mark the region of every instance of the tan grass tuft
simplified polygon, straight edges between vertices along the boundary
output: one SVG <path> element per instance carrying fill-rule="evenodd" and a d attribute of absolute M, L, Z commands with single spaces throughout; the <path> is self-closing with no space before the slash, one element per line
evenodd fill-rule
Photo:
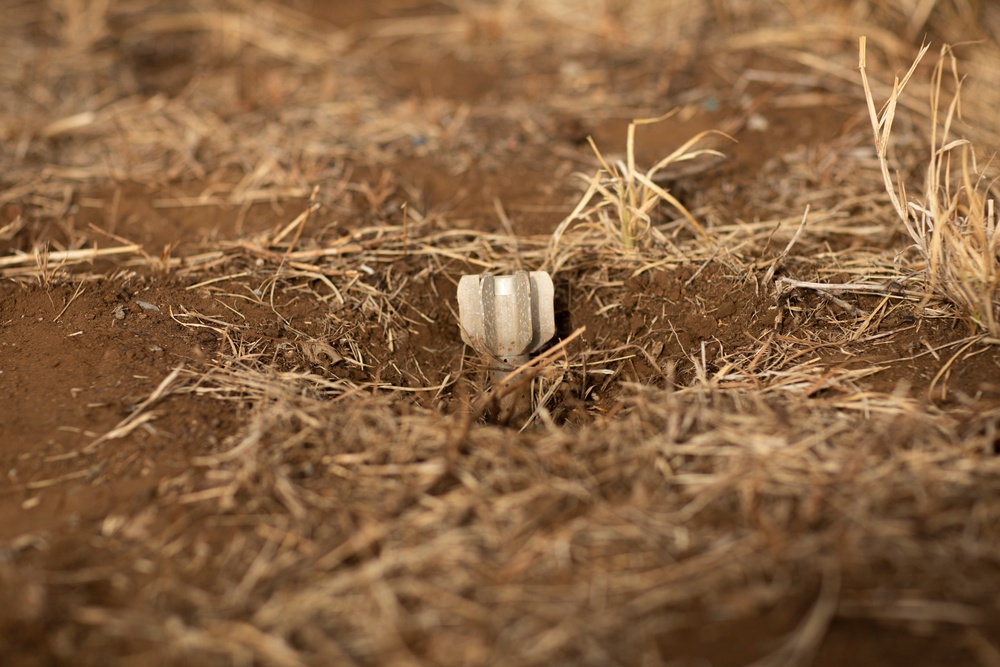
<path fill-rule="evenodd" d="M 576 222 L 600 228 L 618 246 L 627 252 L 634 250 L 651 228 L 655 211 L 662 203 L 674 208 L 700 237 L 707 239 L 709 234 L 685 206 L 665 188 L 655 182 L 658 174 L 669 166 L 708 155 L 724 157 L 718 150 L 697 147 L 700 141 L 711 135 L 729 136 L 719 131 L 711 130 L 698 133 L 645 172 L 637 168 L 635 154 L 635 132 L 637 126 L 660 122 L 674 115 L 673 111 L 657 118 L 636 119 L 629 124 L 627 132 L 626 161 L 609 164 L 592 139 L 588 140 L 602 167 L 591 176 L 578 174 L 587 185 L 586 191 L 571 213 L 559 224 L 552 237 L 552 256 L 569 226 Z"/>
<path fill-rule="evenodd" d="M 935 294 L 956 306 L 973 330 L 985 331 L 992 336 L 1000 335 L 1000 245 L 994 206 L 995 182 L 985 177 L 977 164 L 973 148 L 967 140 L 955 136 L 955 124 L 961 113 L 960 91 L 962 81 L 958 73 L 957 60 L 951 47 L 945 45 L 933 70 L 930 100 L 931 154 L 926 167 L 922 197 L 907 197 L 907 187 L 901 176 L 891 177 L 888 153 L 896 108 L 904 89 L 929 47 L 925 44 L 904 77 L 895 81 L 889 98 L 880 111 L 876 109 L 866 71 L 866 39 L 862 37 L 860 43 L 860 69 L 885 187 L 897 214 L 925 263 L 925 277 L 928 295 Z M 947 73 L 954 88 L 949 100 L 943 89 Z"/>

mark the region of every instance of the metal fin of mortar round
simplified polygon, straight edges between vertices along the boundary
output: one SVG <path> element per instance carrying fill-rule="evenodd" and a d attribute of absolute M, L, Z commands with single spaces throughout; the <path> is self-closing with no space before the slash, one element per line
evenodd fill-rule
<path fill-rule="evenodd" d="M 463 276 L 458 285 L 459 316 L 463 340 L 482 354 L 488 355 L 510 367 L 525 362 L 530 354 L 538 350 L 555 334 L 554 311 L 554 287 L 549 273 L 542 271 L 529 272 L 521 270 L 512 275 L 496 276 L 489 274 Z"/>

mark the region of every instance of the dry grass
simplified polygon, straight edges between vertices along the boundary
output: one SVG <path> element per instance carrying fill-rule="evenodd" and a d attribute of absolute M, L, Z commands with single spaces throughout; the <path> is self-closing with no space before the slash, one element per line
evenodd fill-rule
<path fill-rule="evenodd" d="M 959 120 L 961 83 L 957 60 L 951 48 L 944 47 L 934 68 L 930 100 L 930 158 L 927 163 L 921 199 L 909 199 L 907 193 L 918 188 L 907 188 L 903 180 L 893 181 L 891 174 L 888 153 L 897 104 L 908 82 L 929 47 L 924 47 L 905 76 L 894 83 L 892 92 L 881 111 L 876 111 L 865 67 L 865 40 L 861 38 L 860 67 L 885 185 L 897 214 L 925 264 L 927 290 L 954 304 L 973 330 L 981 330 L 994 337 L 1000 336 L 1000 244 L 994 207 L 995 181 L 980 169 L 974 149 L 966 139 L 954 137 L 954 125 Z M 943 81 L 948 72 L 954 90 L 949 101 L 944 96 Z"/>
<path fill-rule="evenodd" d="M 151 567 L 138 613 L 93 605 L 73 611 L 73 621 L 97 630 L 96 644 L 110 651 L 118 640 L 155 647 L 180 662 L 211 656 L 289 665 L 319 661 L 533 664 L 598 664 L 686 628 L 690 606 L 710 598 L 712 619 L 739 618 L 767 608 L 787 595 L 788 577 L 823 576 L 822 592 L 795 635 L 769 659 L 803 659 L 817 648 L 831 619 L 840 615 L 971 625 L 981 622 L 981 610 L 912 593 L 866 594 L 865 571 L 884 559 L 905 564 L 915 582 L 948 581 L 953 593 L 970 600 L 981 583 L 974 574 L 950 569 L 973 549 L 988 548 L 1000 505 L 983 497 L 983 485 L 996 486 L 997 460 L 982 458 L 985 439 L 948 442 L 952 419 L 905 401 L 869 398 L 863 410 L 819 402 L 799 409 L 793 426 L 759 392 L 700 385 L 670 393 L 638 388 L 626 402 L 631 414 L 572 433 L 553 427 L 515 438 L 506 430 L 427 412 L 400 420 L 389 400 L 347 401 L 332 411 L 327 400 L 302 397 L 295 380 L 244 369 L 199 380 L 200 389 L 253 398 L 256 406 L 245 426 L 220 451 L 194 460 L 192 469 L 161 483 L 155 504 L 138 514 L 107 517 L 96 548 L 110 557 L 124 548 Z M 192 517 L 218 517 L 214 536 L 157 520 L 175 507 Z M 192 608 L 186 619 L 163 623 L 151 606 Z M 182 572 L 215 572 L 219 579 L 178 587 L 175 578 Z M 974 518 L 953 510 L 978 497 Z M 852 582 L 850 592 L 837 587 L 841 577 Z M 247 520 L 257 527 L 250 533 L 238 528 Z M 926 493 L 914 495 L 914 477 Z"/>
<path fill-rule="evenodd" d="M 610 166 L 590 137 L 588 140 L 601 165 L 601 169 L 592 176 L 579 175 L 587 185 L 586 191 L 574 209 L 559 225 L 553 234 L 553 255 L 557 252 L 560 239 L 570 225 L 580 223 L 599 227 L 627 253 L 632 251 L 653 228 L 653 214 L 661 212 L 661 203 L 668 204 L 681 214 L 694 231 L 706 239 L 708 234 L 681 202 L 655 181 L 662 170 L 682 162 L 694 160 L 706 155 L 724 157 L 722 153 L 713 149 L 696 148 L 697 144 L 714 132 L 708 131 L 697 134 L 644 172 L 637 168 L 635 153 L 635 132 L 637 126 L 653 124 L 669 118 L 677 110 L 659 118 L 633 120 L 628 127 L 626 145 L 626 162 Z"/>
<path fill-rule="evenodd" d="M 20 207 L 0 224 L 0 276 L 24 283 L 78 282 L 73 299 L 100 279 L 87 262 L 114 257 L 119 270 L 178 280 L 222 305 L 209 313 L 177 304 L 164 311 L 172 326 L 217 337 L 220 350 L 204 362 L 177 367 L 112 430 L 86 439 L 24 494 L 81 479 L 113 484 L 108 462 L 189 401 L 213 401 L 235 421 L 216 441 L 195 442 L 183 468 L 165 471 L 152 494 L 100 517 L 0 545 L 0 631 L 38 641 L 55 660 L 128 658 L 178 664 L 533 665 L 665 664 L 705 625 L 751 623 L 777 607 L 795 617 L 741 658 L 755 665 L 809 665 L 838 620 L 865 618 L 919 631 L 966 628 L 982 655 L 990 655 L 1000 553 L 1000 408 L 949 376 L 960 364 L 995 359 L 999 269 L 992 182 L 967 141 L 956 139 L 961 80 L 949 49 L 927 78 L 919 58 L 890 92 L 867 80 L 864 46 L 858 87 L 852 42 L 863 30 L 879 41 L 871 59 L 912 59 L 904 35 L 971 7 L 971 3 L 786 2 L 780 7 L 749 1 L 459 4 L 457 13 L 325 33 L 291 8 L 251 2 L 193 3 L 194 11 L 163 13 L 130 2 L 62 2 L 48 59 L 23 28 L 48 21 L 18 2 L 0 20 L 16 43 L 0 45 L 15 67 L 0 72 L 0 89 L 37 81 L 27 97 L 1 95 L 0 136 L 16 149 L 0 153 L 0 206 Z M 835 141 L 782 144 L 784 128 L 772 123 L 758 144 L 775 151 L 738 198 L 726 192 L 728 176 L 700 175 L 694 195 L 657 179 L 668 166 L 715 153 L 696 134 L 645 172 L 635 162 L 635 121 L 629 125 L 625 161 L 613 164 L 591 143 L 600 167 L 584 177 L 585 194 L 550 235 L 458 229 L 445 211 L 410 204 L 416 186 L 367 172 L 371 165 L 419 164 L 450 185 L 471 165 L 522 159 L 484 148 L 519 132 L 551 151 L 562 175 L 591 162 L 583 150 L 561 157 L 547 142 L 553 118 L 570 111 L 588 121 L 655 113 L 665 96 L 690 105 L 724 94 L 738 117 L 849 105 L 855 115 Z M 518 424 L 496 424 L 478 362 L 462 347 L 438 286 L 462 273 L 514 267 L 547 268 L 572 287 L 567 306 L 591 313 L 587 334 L 573 325 L 549 352 L 515 373 L 531 399 Z M 296 211 L 270 215 L 268 229 L 227 241 L 208 240 L 181 254 L 139 248 L 105 230 L 73 227 L 72 202 L 107 179 L 154 184 L 193 180 L 201 192 L 159 197 L 158 207 L 177 210 L 295 201 Z M 491 63 L 499 52 L 529 64 L 544 44 L 556 49 L 549 96 L 480 105 L 444 98 L 416 99 L 366 85 L 382 52 L 404 60 L 446 44 L 472 63 Z M 729 280 L 734 299 L 762 304 L 760 337 L 714 334 L 673 356 L 630 320 L 630 280 L 688 269 L 663 317 L 671 329 L 688 311 L 715 312 L 700 291 L 709 273 Z M 170 94 L 147 94 L 98 48 L 113 33 L 126 51 L 150 39 L 191 37 L 221 64 L 236 54 L 263 77 L 241 92 L 234 76 L 206 70 Z M 678 41 L 658 91 L 616 82 L 594 53 L 649 60 L 663 47 L 663 33 L 648 28 L 667 17 Z M 741 73 L 719 84 L 670 85 L 695 63 Z M 878 389 L 879 373 L 933 360 L 932 374 Z M 974 334 L 931 339 L 932 326 L 960 318 Z M 573 399 L 582 406 L 575 426 L 555 417 Z M 931 94 L 929 111 L 903 93 L 921 85 Z M 252 322 L 250 307 L 272 314 L 275 331 Z M 719 53 L 708 53 L 701 35 L 724 34 Z M 913 248 L 889 242 L 901 221 Z M 307 329 L 296 307 L 323 323 Z M 862 125 L 867 105 L 876 144 Z M 437 319 L 433 337 L 414 334 Z"/>

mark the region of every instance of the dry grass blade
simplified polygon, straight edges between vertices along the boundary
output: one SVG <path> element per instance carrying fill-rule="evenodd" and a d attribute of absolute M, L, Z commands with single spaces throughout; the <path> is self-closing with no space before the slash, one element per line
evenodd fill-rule
<path fill-rule="evenodd" d="M 141 245 L 131 244 L 117 247 L 56 251 L 38 251 L 45 259 L 45 263 L 56 262 L 63 266 L 73 263 L 84 262 L 107 257 L 139 253 L 142 249 Z M 5 257 L 0 257 L 0 269 L 4 270 L 6 275 L 18 275 L 17 271 L 33 274 L 34 267 L 30 269 L 20 269 L 15 267 L 26 267 L 39 264 L 39 260 L 36 254 L 20 253 Z"/>
<path fill-rule="evenodd" d="M 95 450 L 102 444 L 110 440 L 123 438 L 140 426 L 154 419 L 155 415 L 145 410 L 168 394 L 175 380 L 179 377 L 183 370 L 183 365 L 175 368 L 164 378 L 150 395 L 135 407 L 131 414 L 120 422 L 115 428 L 96 439 L 83 449 L 88 452 Z"/>
<path fill-rule="evenodd" d="M 818 598 L 800 625 L 780 648 L 770 655 L 752 663 L 747 667 L 795 667 L 811 665 L 837 611 L 841 584 L 839 572 L 832 569 L 824 574 Z"/>
<path fill-rule="evenodd" d="M 887 155 L 892 127 L 895 117 L 896 107 L 902 92 L 929 48 L 929 43 L 923 46 L 911 66 L 902 79 L 896 78 L 888 100 L 879 112 L 876 109 L 867 74 L 866 55 L 866 37 L 862 36 L 860 40 L 859 53 L 859 70 L 861 74 L 869 115 L 874 134 L 874 144 L 878 155 L 886 190 L 898 215 L 915 242 L 920 242 L 921 236 L 911 224 L 903 203 L 897 194 L 890 171 Z"/>

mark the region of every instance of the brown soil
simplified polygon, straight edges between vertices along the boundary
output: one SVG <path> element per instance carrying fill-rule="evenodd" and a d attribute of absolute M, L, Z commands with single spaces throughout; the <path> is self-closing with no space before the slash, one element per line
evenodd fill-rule
<path fill-rule="evenodd" d="M 993 521 L 1000 490 L 1000 347 L 951 304 L 905 296 L 903 281 L 880 292 L 779 291 L 780 280 L 889 283 L 918 271 L 872 166 L 867 111 L 855 85 L 807 58 L 856 59 L 848 39 L 776 52 L 738 44 L 757 25 L 755 3 L 720 2 L 709 12 L 678 3 L 678 15 L 730 45 L 717 54 L 687 34 L 668 58 L 656 40 L 624 39 L 642 26 L 629 3 L 603 3 L 595 20 L 542 40 L 554 15 L 525 10 L 525 33 L 502 8 L 394 0 L 333 3 L 209 2 L 225 15 L 259 21 L 222 28 L 170 23 L 187 5 L 113 2 L 43 6 L 17 2 L 0 24 L 25 36 L 18 85 L 0 136 L 11 150 L 0 166 L 0 258 L 35 257 L 0 267 L 0 664 L 636 664 L 995 665 L 1000 659 L 1000 535 Z M 726 155 L 668 165 L 657 181 L 709 228 L 716 245 L 705 244 L 670 205 L 654 209 L 650 232 L 633 251 L 595 227 L 572 239 L 555 279 L 557 334 L 550 347 L 584 330 L 534 381 L 527 409 L 500 424 L 483 404 L 484 364 L 463 344 L 456 321 L 456 286 L 462 275 L 544 262 L 552 235 L 586 189 L 572 174 L 599 168 L 587 136 L 610 162 L 625 157 L 628 122 L 675 108 L 674 116 L 637 130 L 636 161 L 648 167 L 700 132 L 719 129 L 702 144 Z M 869 27 L 890 30 L 911 24 L 884 3 L 873 3 Z M 50 123 L 117 103 L 116 117 L 53 129 Z M 140 249 L 61 264 L 59 252 L 131 245 Z M 859 19 L 861 3 L 834 3 L 829 20 Z M 788 469 L 760 451 L 803 446 Z M 902 145 L 901 172 L 915 172 L 921 148 Z M 785 250 L 807 205 L 813 221 L 795 247 Z M 933 10 L 934 21 L 966 20 L 951 5 Z M 775 29 L 810 22 L 787 7 Z M 898 58 L 889 46 L 872 60 Z"/>

